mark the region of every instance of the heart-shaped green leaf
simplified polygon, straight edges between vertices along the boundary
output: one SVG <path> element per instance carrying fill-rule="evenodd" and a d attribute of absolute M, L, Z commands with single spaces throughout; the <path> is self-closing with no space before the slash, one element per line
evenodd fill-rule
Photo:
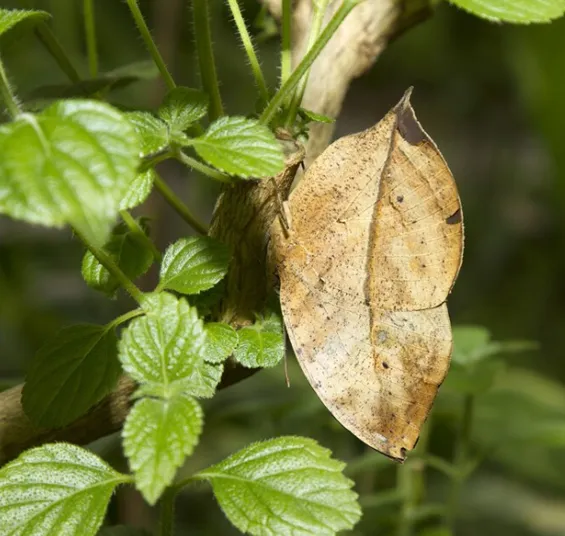
<path fill-rule="evenodd" d="M 166 148 L 169 144 L 169 132 L 167 126 L 163 121 L 149 113 L 140 111 L 136 112 L 130 112 L 124 115 L 136 131 L 141 141 L 141 154 L 145 156 L 158 152 Z"/>
<path fill-rule="evenodd" d="M 267 127 L 255 120 L 234 116 L 232 117 L 222 117 L 211 124 L 207 131 L 203 136 L 190 140 L 190 144 L 203 159 L 218 169 L 227 173 L 244 178 L 254 177 L 258 178 L 276 175 L 284 168 L 284 155 L 281 147 L 274 135 Z"/>
<path fill-rule="evenodd" d="M 26 451 L 15 460 L 0 469 L 0 535 L 5 536 L 50 536 L 54 535 L 77 536 L 94 536 L 102 523 L 109 500 L 116 486 L 131 480 L 129 476 L 118 473 L 94 454 L 77 446 L 65 443 L 46 444 L 46 445 Z"/>
<path fill-rule="evenodd" d="M 117 341 L 114 331 L 103 326 L 87 324 L 82 324 L 64 328 L 35 355 L 26 378 L 22 395 L 22 402 L 24 410 L 33 423 L 41 427 L 58 427 L 66 425 L 81 416 L 113 389 L 121 372 L 120 364 L 117 358 Z"/>
<path fill-rule="evenodd" d="M 149 169 L 144 172 L 138 174 L 131 184 L 129 190 L 121 201 L 119 208 L 122 210 L 129 210 L 143 203 L 151 193 L 156 175 L 154 169 Z"/>
<path fill-rule="evenodd" d="M 139 162 L 139 141 L 132 127 L 122 114 L 107 104 L 94 101 L 69 100 L 54 104 L 38 115 L 23 114 L 13 122 L 0 126 L 0 212 L 27 222 L 58 227 L 68 222 L 93 245 L 100 247 L 106 242 L 120 204 L 136 175 Z"/>
<path fill-rule="evenodd" d="M 179 240 L 167 248 L 161 265 L 159 289 L 170 289 L 185 294 L 196 294 L 209 289 L 221 280 L 227 272 L 230 256 L 229 250 L 224 244 L 208 237 L 192 237 Z"/>
<path fill-rule="evenodd" d="M 136 486 L 150 504 L 154 504 L 167 486 L 171 484 L 177 470 L 183 462 L 186 456 L 190 455 L 198 442 L 202 429 L 203 414 L 199 404 L 192 398 L 181 394 L 166 400 L 147 398 L 137 401 L 127 418 L 123 431 L 123 440 L 124 450 L 135 477 Z"/>
<path fill-rule="evenodd" d="M 250 445 L 216 465 L 198 473 L 197 477 L 210 481 L 216 497 L 228 519 L 242 532 L 258 536 L 269 534 L 293 534 L 323 536 L 335 535 L 338 531 L 351 529 L 359 521 L 361 514 L 356 493 L 351 490 L 353 483 L 341 473 L 346 464 L 330 458 L 331 452 L 310 439 L 298 437 L 282 437 Z"/>

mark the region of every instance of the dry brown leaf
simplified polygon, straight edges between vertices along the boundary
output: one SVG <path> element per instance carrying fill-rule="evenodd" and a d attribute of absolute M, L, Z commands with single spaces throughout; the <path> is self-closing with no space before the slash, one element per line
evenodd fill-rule
<path fill-rule="evenodd" d="M 285 234 L 280 221 L 273 223 L 271 251 L 281 282 L 281 306 L 291 342 L 303 370 L 319 397 L 338 420 L 365 443 L 391 457 L 400 460 L 413 448 L 441 383 L 447 373 L 452 346 L 451 329 L 445 300 L 456 279 L 462 261 L 463 239 L 462 211 L 455 182 L 440 152 L 418 123 L 409 101 L 410 91 L 376 126 L 358 134 L 338 139 L 314 162 L 289 199 L 291 232 Z"/>

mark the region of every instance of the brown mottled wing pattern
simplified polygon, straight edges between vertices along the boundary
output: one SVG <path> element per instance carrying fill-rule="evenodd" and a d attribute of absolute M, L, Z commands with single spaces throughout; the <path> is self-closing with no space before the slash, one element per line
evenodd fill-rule
<path fill-rule="evenodd" d="M 316 160 L 289 199 L 293 228 L 288 239 L 276 221 L 273 227 L 272 244 L 281 282 L 281 304 L 290 339 L 302 368 L 319 397 L 342 424 L 370 446 L 400 461 L 414 445 L 448 367 L 451 350 L 451 331 L 445 300 L 458 272 L 462 254 L 462 230 L 460 206 L 453 178 L 435 146 L 417 123 L 407 96 L 374 127 L 364 132 L 338 140 Z M 415 263 L 428 263 L 427 267 L 414 267 Z M 426 158 L 417 155 L 418 148 Z"/>

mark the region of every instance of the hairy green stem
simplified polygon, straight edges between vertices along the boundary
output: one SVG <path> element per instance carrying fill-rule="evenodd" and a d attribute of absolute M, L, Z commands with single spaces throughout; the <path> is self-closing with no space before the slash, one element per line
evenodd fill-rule
<path fill-rule="evenodd" d="M 174 523 L 175 501 L 177 491 L 175 487 L 169 487 L 164 492 L 160 500 L 159 529 L 159 536 L 172 536 L 174 532 Z"/>
<path fill-rule="evenodd" d="M 233 182 L 229 175 L 227 175 L 187 155 L 183 151 L 178 151 L 176 158 L 181 162 L 186 165 L 215 180 L 226 183 L 231 183 Z"/>
<path fill-rule="evenodd" d="M 3 62 L 0 57 L 0 93 L 5 104 L 6 108 L 12 119 L 14 119 L 22 113 L 20 106 L 11 86 L 6 73 Z"/>
<path fill-rule="evenodd" d="M 314 9 L 315 11 L 308 41 L 307 49 L 310 50 L 320 34 L 329 0 L 320 0 L 318 3 L 314 2 Z M 297 112 L 303 98 L 305 91 L 309 75 L 309 69 L 299 82 L 292 97 L 285 125 L 288 127 L 293 124 L 296 119 Z"/>
<path fill-rule="evenodd" d="M 120 214 L 125 224 L 127 225 L 131 232 L 147 245 L 148 248 L 152 251 L 154 259 L 160 262 L 162 259 L 162 255 L 153 242 L 146 234 L 139 224 L 136 219 L 132 217 L 130 213 L 126 210 L 121 210 Z"/>
<path fill-rule="evenodd" d="M 208 95 L 210 99 L 210 104 L 208 114 L 210 120 L 213 121 L 224 114 L 217 76 L 212 44 L 208 12 L 208 0 L 193 0 L 193 21 L 195 40 L 203 89 Z"/>
<path fill-rule="evenodd" d="M 269 99 L 268 91 L 264 76 L 259 63 L 254 46 L 248 31 L 237 0 L 228 0 L 229 5 L 233 17 L 250 64 L 251 68 L 259 93 L 260 100 L 262 105 L 265 106 Z"/>
<path fill-rule="evenodd" d="M 282 0 L 281 43 L 281 86 L 284 85 L 290 76 L 292 68 L 291 61 L 291 38 L 292 16 L 292 0 Z"/>
<path fill-rule="evenodd" d="M 352 9 L 358 5 L 362 0 L 344 0 L 344 1 L 324 29 L 318 38 L 288 79 L 277 92 L 273 97 L 261 115 L 260 122 L 264 124 L 268 124 L 272 120 L 278 109 L 291 94 L 310 67 Z"/>
<path fill-rule="evenodd" d="M 143 299 L 143 293 L 124 273 L 109 255 L 102 249 L 94 246 L 75 228 L 72 228 L 76 236 L 78 236 L 92 254 L 110 273 L 130 295 L 136 302 L 141 303 Z"/>
<path fill-rule="evenodd" d="M 134 21 L 149 52 L 169 90 L 175 89 L 176 85 L 152 37 L 149 29 L 138 6 L 137 0 L 126 0 Z"/>
<path fill-rule="evenodd" d="M 475 398 L 471 393 L 464 396 L 461 422 L 455 445 L 455 450 L 453 464 L 456 471 L 456 475 L 452 480 L 447 513 L 447 520 L 450 527 L 454 530 L 455 525 L 457 518 L 461 492 L 465 480 L 467 476 L 466 468 L 469 462 L 469 457 L 471 446 L 472 425 L 474 416 Z"/>
<path fill-rule="evenodd" d="M 98 74 L 98 60 L 96 36 L 95 18 L 93 0 L 84 0 L 83 8 L 84 14 L 84 21 L 86 40 L 86 44 L 89 68 L 89 73 L 91 78 L 95 78 Z"/>
<path fill-rule="evenodd" d="M 155 187 L 172 207 L 194 230 L 203 235 L 207 235 L 207 227 L 199 221 L 190 211 L 186 205 L 180 199 L 169 187 L 158 174 L 156 174 L 155 181 Z"/>
<path fill-rule="evenodd" d="M 114 328 L 119 325 L 124 323 L 131 319 L 144 314 L 145 313 L 142 308 L 138 308 L 123 314 L 113 320 L 106 325 L 106 329 L 109 330 Z"/>

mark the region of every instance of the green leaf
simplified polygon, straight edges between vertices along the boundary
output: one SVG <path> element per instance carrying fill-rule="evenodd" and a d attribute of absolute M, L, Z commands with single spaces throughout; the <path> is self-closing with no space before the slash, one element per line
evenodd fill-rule
<path fill-rule="evenodd" d="M 121 372 L 120 364 L 117 358 L 117 341 L 114 331 L 103 326 L 88 324 L 78 324 L 63 329 L 37 353 L 34 357 L 23 388 L 22 399 L 23 409 L 34 424 L 40 427 L 58 427 L 66 425 L 86 413 L 88 409 L 98 402 L 113 389 Z"/>
<path fill-rule="evenodd" d="M 509 341 L 499 342 L 490 340 L 490 334 L 487 329 L 481 326 L 466 325 L 458 326 L 453 329 L 454 348 L 452 358 L 453 362 L 466 366 L 477 363 L 489 357 L 505 353 L 515 353 L 525 351 L 533 350 L 538 347 L 537 343 L 529 341 Z"/>
<path fill-rule="evenodd" d="M 258 178 L 276 175 L 284 168 L 284 157 L 282 149 L 272 132 L 265 126 L 254 120 L 235 116 L 233 117 L 222 117 L 211 124 L 207 131 L 203 136 L 190 140 L 196 151 L 203 159 L 221 171 L 244 178 L 254 177 Z"/>
<path fill-rule="evenodd" d="M 141 141 L 141 148 L 142 156 L 146 156 L 161 151 L 168 147 L 169 143 L 169 133 L 166 123 L 147 112 L 136 111 L 124 114 L 137 133 Z"/>
<path fill-rule="evenodd" d="M 154 169 L 149 169 L 142 173 L 138 173 L 120 204 L 120 210 L 129 210 L 143 203 L 151 193 L 156 175 Z"/>
<path fill-rule="evenodd" d="M 192 124 L 207 114 L 209 98 L 204 92 L 185 87 L 177 87 L 170 91 L 165 97 L 163 103 L 158 111 L 159 117 L 168 124 L 171 130 L 181 132 L 185 130 Z"/>
<path fill-rule="evenodd" d="M 150 505 L 155 504 L 165 488 L 170 485 L 178 468 L 183 462 L 186 456 L 190 455 L 198 442 L 202 429 L 203 414 L 199 404 L 192 398 L 180 395 L 167 400 L 147 398 L 137 401 L 127 418 L 123 431 L 123 446 L 131 468 L 134 473 L 136 485 Z"/>
<path fill-rule="evenodd" d="M 252 444 L 218 464 L 200 472 L 196 476 L 210 481 L 216 497 L 228 519 L 242 532 L 260 536 L 267 534 L 283 535 L 287 534 L 324 536 L 335 534 L 339 531 L 351 529 L 361 517 L 361 511 L 357 500 L 357 494 L 351 490 L 353 483 L 342 474 L 345 464 L 330 458 L 331 452 L 310 439 L 297 437 L 283 437 Z"/>
<path fill-rule="evenodd" d="M 21 10 L 15 9 L 15 10 L 0 8 L 0 35 L 3 35 L 15 26 L 24 21 L 30 24 L 35 24 L 51 17 L 48 12 L 32 10 Z"/>
<path fill-rule="evenodd" d="M 308 119 L 312 122 L 318 122 L 327 124 L 331 124 L 335 123 L 335 119 L 303 108 L 299 108 L 299 112 L 301 116 L 302 116 L 306 119 Z"/>
<path fill-rule="evenodd" d="M 47 444 L 27 451 L 0 470 L 0 535 L 5 536 L 49 536 L 53 535 L 78 536 L 88 536 L 95 535 L 103 520 L 108 503 L 115 487 L 122 483 L 128 482 L 131 478 L 115 471 L 93 453 L 74 445 L 64 443 Z"/>
<path fill-rule="evenodd" d="M 205 360 L 212 363 L 218 363 L 222 362 L 230 356 L 233 352 L 238 343 L 238 334 L 230 325 L 223 323 L 209 323 L 205 325 L 205 329 L 207 336 L 204 354 Z"/>
<path fill-rule="evenodd" d="M 227 272 L 230 256 L 229 250 L 224 244 L 208 237 L 192 237 L 179 240 L 167 248 L 161 265 L 159 289 L 170 289 L 185 294 L 196 294 L 209 289 L 219 282 Z"/>
<path fill-rule="evenodd" d="M 262 367 L 271 367 L 277 364 L 285 356 L 285 347 L 283 325 L 281 315 L 275 311 L 267 310 L 264 315 L 257 318 L 256 322 L 252 326 L 244 327 L 238 331 L 239 342 L 233 353 L 235 358 L 243 365 L 249 368 Z"/>
<path fill-rule="evenodd" d="M 120 224 L 115 229 L 110 241 L 104 246 L 104 250 L 130 279 L 134 280 L 145 273 L 153 263 L 154 257 L 152 250 L 142 238 L 129 230 L 125 224 Z M 92 288 L 100 291 L 110 296 L 114 296 L 120 285 L 119 281 L 103 266 L 99 262 L 89 250 L 83 256 L 82 267 L 82 275 L 87 284 Z"/>
<path fill-rule="evenodd" d="M 562 0 L 448 0 L 453 4 L 475 15 L 492 21 L 501 22 L 520 23 L 524 24 L 549 22 L 562 16 L 565 12 L 565 2 Z"/>
<path fill-rule="evenodd" d="M 139 141 L 132 127 L 117 110 L 104 103 L 93 101 L 69 100 L 54 104 L 39 115 L 23 114 L 16 121 L 0 126 L 0 213 L 32 223 L 56 227 L 69 223 L 94 245 L 100 247 L 106 242 L 121 202 L 136 175 L 139 162 Z"/>
<path fill-rule="evenodd" d="M 190 306 L 184 298 L 178 299 L 171 294 L 165 292 L 147 296 L 142 305 L 146 312 L 146 316 L 134 319 L 122 332 L 122 336 L 119 346 L 119 358 L 125 370 L 137 381 L 144 384 L 138 394 L 166 397 L 179 392 L 183 392 L 196 396 L 212 396 L 221 375 L 222 369 L 221 365 L 208 364 L 204 360 L 205 330 L 195 308 Z"/>

